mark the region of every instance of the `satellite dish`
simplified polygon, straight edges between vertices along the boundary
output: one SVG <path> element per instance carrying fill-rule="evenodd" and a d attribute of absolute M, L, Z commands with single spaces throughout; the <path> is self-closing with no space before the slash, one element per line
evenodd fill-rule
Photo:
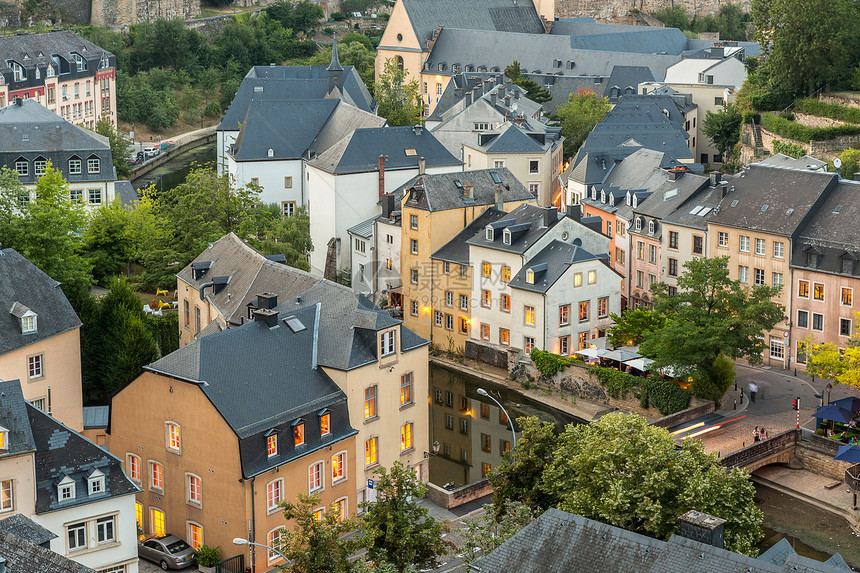
<path fill-rule="evenodd" d="M 842 162 L 840 158 L 836 158 L 835 160 L 834 158 L 834 167 L 836 168 L 840 168 L 842 164 Z"/>

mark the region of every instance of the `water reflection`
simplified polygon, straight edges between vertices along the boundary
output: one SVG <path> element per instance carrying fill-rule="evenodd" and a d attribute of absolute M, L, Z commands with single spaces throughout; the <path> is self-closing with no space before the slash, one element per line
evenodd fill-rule
<path fill-rule="evenodd" d="M 455 488 L 480 480 L 499 464 L 503 453 L 511 448 L 513 439 L 511 426 L 503 411 L 488 398 L 478 394 L 477 389 L 483 388 L 493 395 L 515 419 L 524 416 L 535 416 L 554 425 L 556 432 L 560 432 L 566 424 L 584 422 L 579 419 L 528 398 L 516 391 L 501 385 L 431 364 L 430 368 L 431 428 L 431 441 L 438 441 L 440 445 L 438 455 L 430 459 L 430 482 L 440 486 L 451 483 Z M 519 429 L 514 421 L 514 428 L 519 438 Z"/>
<path fill-rule="evenodd" d="M 185 151 L 171 158 L 161 165 L 139 178 L 132 181 L 133 187 L 138 190 L 154 185 L 158 191 L 169 190 L 185 182 L 186 177 L 195 163 L 201 166 L 215 161 L 216 149 L 215 143 L 211 143 Z"/>

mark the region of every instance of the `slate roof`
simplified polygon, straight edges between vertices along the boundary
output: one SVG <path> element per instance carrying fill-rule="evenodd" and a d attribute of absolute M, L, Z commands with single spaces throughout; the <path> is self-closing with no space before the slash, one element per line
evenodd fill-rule
<path fill-rule="evenodd" d="M 671 224 L 703 230 L 707 230 L 707 225 L 710 219 L 714 215 L 721 198 L 721 189 L 719 185 L 713 188 L 708 185 L 692 195 L 688 201 L 672 213 L 662 218 L 664 224 Z M 689 174 L 683 176 L 689 177 Z"/>
<path fill-rule="evenodd" d="M 638 216 L 642 217 L 642 226 L 640 231 L 636 230 L 635 225 L 630 226 L 631 233 L 654 237 L 659 239 L 662 235 L 662 220 L 677 210 L 687 209 L 686 202 L 696 193 L 708 187 L 709 183 L 709 178 L 689 173 L 685 173 L 676 180 L 672 180 L 668 172 L 662 171 L 666 176 L 661 184 L 651 187 L 645 187 L 651 194 L 643 201 L 638 203 L 637 207 L 633 208 L 634 220 Z M 650 234 L 648 221 L 656 219 L 655 232 Z"/>
<path fill-rule="evenodd" d="M 623 92 L 627 87 L 632 87 L 634 92 L 638 92 L 638 87 L 639 83 L 658 81 L 658 79 L 654 73 L 650 68 L 643 66 L 623 66 L 619 65 L 613 67 L 612 71 L 603 88 L 603 95 L 609 95 L 611 87 L 617 87 Z"/>
<path fill-rule="evenodd" d="M 494 130 L 482 133 L 480 137 L 494 134 L 497 136 L 483 144 L 479 143 L 476 147 L 483 149 L 487 154 L 500 153 L 504 154 L 515 153 L 532 153 L 539 154 L 544 152 L 554 142 L 548 141 L 542 144 L 526 133 L 516 125 L 512 124 L 508 124 L 499 130 Z"/>
<path fill-rule="evenodd" d="M 739 571 L 755 571 L 759 573 L 785 573 L 797 571 L 828 573 L 851 571 L 836 560 L 823 563 L 797 556 L 792 550 L 783 563 L 778 564 L 761 558 L 756 559 L 673 534 L 667 542 L 551 508 L 495 550 L 475 563 L 472 567 L 479 572 L 516 571 L 520 573 L 566 573 L 570 571 L 587 571 L 598 573 L 636 572 L 641 573 L 676 573 L 680 571 L 706 571 L 710 573 L 735 573 Z"/>
<path fill-rule="evenodd" d="M 71 560 L 53 551 L 32 543 L 12 533 L 0 529 L 0 556 L 6 560 L 7 571 L 11 573 L 96 573 L 93 569 Z"/>
<path fill-rule="evenodd" d="M 729 192 L 720 202 L 719 212 L 712 217 L 711 222 L 716 224 L 785 236 L 793 235 L 809 212 L 819 204 L 825 195 L 836 186 L 837 178 L 833 173 L 817 173 L 755 164 L 751 164 L 738 175 L 728 178 Z"/>
<path fill-rule="evenodd" d="M 382 215 L 377 215 L 347 229 L 347 233 L 368 239 L 372 238 L 373 232 L 373 228 L 374 222 Z"/>
<path fill-rule="evenodd" d="M 66 30 L 35 34 L 13 34 L 0 37 L 0 54 L 4 54 L 0 62 L 0 71 L 12 89 L 16 90 L 25 87 L 44 85 L 48 65 L 52 66 L 59 79 L 64 82 L 76 78 L 94 77 L 102 58 L 107 58 L 107 67 L 116 68 L 116 59 L 114 55 L 71 31 Z M 26 80 L 22 82 L 15 82 L 13 72 L 6 62 L 11 58 L 26 69 Z M 74 51 L 87 61 L 86 69 L 78 72 L 72 55 Z M 35 77 L 35 68 L 40 69 L 40 79 Z M 54 55 L 60 56 L 59 62 L 52 60 Z"/>
<path fill-rule="evenodd" d="M 596 260 L 607 260 L 608 254 L 596 255 L 589 252 L 580 246 L 558 240 L 553 240 L 539 252 L 532 257 L 512 278 L 509 287 L 539 293 L 546 293 L 568 269 L 573 264 Z M 534 282 L 530 285 L 526 280 L 526 276 L 529 269 L 541 269 L 534 273 Z"/>
<path fill-rule="evenodd" d="M 505 218 L 490 224 L 495 228 L 493 241 L 487 241 L 485 233 L 478 233 L 466 242 L 467 244 L 509 252 L 522 254 L 559 221 L 567 215 L 557 211 L 554 207 L 540 207 L 530 204 L 523 204 L 514 209 Z M 517 228 L 517 232 L 512 235 L 510 244 L 503 244 L 503 231 L 505 227 Z M 550 225 L 546 225 L 547 219 Z"/>
<path fill-rule="evenodd" d="M 792 251 L 791 267 L 801 268 L 849 277 L 860 277 L 860 264 L 856 264 L 860 257 L 860 227 L 856 223 L 860 218 L 860 182 L 841 180 L 811 214 L 808 220 L 798 231 L 797 237 L 792 243 Z M 811 250 L 818 255 L 816 267 L 809 266 L 807 254 Z M 847 260 L 848 267 L 843 270 L 843 258 Z"/>
<path fill-rule="evenodd" d="M 522 32 L 532 34 L 544 34 L 545 28 L 532 2 L 517 3 L 510 0 L 402 0 L 402 4 L 408 15 L 416 35 L 423 48 L 439 26 L 452 27 L 467 25 L 474 30 L 483 30 L 499 32 Z"/>
<path fill-rule="evenodd" d="M 83 425 L 84 429 L 96 429 L 107 428 L 109 421 L 109 406 L 90 406 L 88 407 L 83 407 Z"/>
<path fill-rule="evenodd" d="M 796 571 L 852 571 L 839 553 L 834 554 L 827 560 L 823 564 L 833 566 L 829 569 L 823 569 L 822 562 L 796 554 L 790 542 L 785 538 L 781 538 L 780 540 L 765 552 L 758 556 L 758 560 L 768 562 L 776 565 L 785 567 L 785 570 Z"/>
<path fill-rule="evenodd" d="M 283 299 L 301 293 L 321 280 L 307 272 L 269 260 L 233 233 L 229 233 L 213 243 L 177 274 L 179 279 L 197 290 L 216 276 L 230 276 L 231 280 L 227 286 L 215 294 L 213 287 L 208 287 L 203 291 L 205 296 L 231 324 L 241 324 L 247 317 L 247 306 L 256 302 L 257 295 L 266 292 L 274 293 Z M 194 279 L 192 268 L 193 263 L 212 261 L 212 265 L 209 271 L 201 277 Z"/>
<path fill-rule="evenodd" d="M 470 261 L 469 256 L 469 247 L 467 241 L 484 230 L 487 225 L 501 219 L 507 215 L 504 211 L 499 211 L 493 207 L 489 207 L 447 243 L 441 247 L 431 255 L 431 259 L 451 262 L 462 265 L 469 265 Z"/>
<path fill-rule="evenodd" d="M 534 201 L 534 197 L 507 167 L 435 174 L 417 175 L 393 192 L 398 198 L 408 193 L 407 206 L 429 211 L 439 211 L 463 208 L 478 205 L 494 205 L 497 187 L 501 192 L 502 202 L 525 201 Z M 472 199 L 464 198 L 464 187 L 470 187 L 472 191 Z M 494 173 L 499 179 L 501 183 L 496 183 L 493 178 Z"/>
<path fill-rule="evenodd" d="M 13 534 L 35 545 L 43 545 L 58 537 L 58 536 L 22 514 L 15 514 L 0 521 L 0 530 Z"/>
<path fill-rule="evenodd" d="M 139 198 L 136 191 L 133 187 L 130 181 L 115 181 L 115 191 L 116 197 L 120 198 L 121 203 L 123 207 L 130 208 L 134 206 L 134 204 Z"/>
<path fill-rule="evenodd" d="M 50 338 L 81 326 L 81 322 L 60 288 L 60 284 L 41 271 L 13 249 L 0 249 L 0 356 L 13 351 Z M 22 334 L 20 320 L 10 312 L 15 303 L 25 306 L 37 314 L 37 332 L 29 334 Z"/>
<path fill-rule="evenodd" d="M 317 100 L 301 100 L 251 101 L 239 135 L 231 150 L 232 155 L 237 161 L 297 159 L 302 158 L 339 103 L 337 99 L 321 99 Z M 272 149 L 273 155 L 268 157 L 268 149 Z"/>
<path fill-rule="evenodd" d="M 547 74 L 526 74 L 527 77 L 537 82 L 547 89 L 552 99 L 542 104 L 543 109 L 550 115 L 555 113 L 558 107 L 568 101 L 570 94 L 577 94 L 580 89 L 591 90 L 598 96 L 603 97 L 607 88 L 608 77 L 595 75 L 562 76 Z"/>
<path fill-rule="evenodd" d="M 447 166 L 459 166 L 464 163 L 455 157 L 427 130 L 422 127 L 402 126 L 358 129 L 307 163 L 325 171 L 336 175 L 377 171 L 379 155 L 386 155 L 385 170 L 417 168 L 420 156 L 425 158 L 427 168 Z"/>
<path fill-rule="evenodd" d="M 813 171 L 818 170 L 827 171 L 827 163 L 818 159 L 805 155 L 799 158 L 793 158 L 781 153 L 777 153 L 757 162 L 761 164 L 803 170 L 809 170 Z"/>
<path fill-rule="evenodd" d="M 29 423 L 28 415 L 19 380 L 0 381 L 0 426 L 8 430 L 8 446 L 5 452 L 1 457 L 6 457 L 35 452 L 36 444 L 31 427 Z"/>

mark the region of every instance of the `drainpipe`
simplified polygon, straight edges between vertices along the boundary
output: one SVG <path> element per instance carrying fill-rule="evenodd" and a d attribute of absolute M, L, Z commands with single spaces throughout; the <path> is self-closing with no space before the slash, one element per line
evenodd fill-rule
<path fill-rule="evenodd" d="M 256 542 L 255 501 L 255 492 L 254 485 L 256 476 L 251 478 L 251 516 L 250 539 L 251 542 Z M 255 564 L 256 545 L 249 545 L 249 552 L 251 568 L 251 573 L 256 573 Z"/>
<path fill-rule="evenodd" d="M 384 183 L 385 155 L 380 155 L 378 158 L 378 169 L 379 201 L 383 201 L 383 196 L 385 192 Z"/>

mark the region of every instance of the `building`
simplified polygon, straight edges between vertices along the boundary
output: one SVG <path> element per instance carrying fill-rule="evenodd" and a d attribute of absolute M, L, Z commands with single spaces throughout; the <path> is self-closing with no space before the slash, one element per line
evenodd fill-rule
<path fill-rule="evenodd" d="M 136 573 L 138 560 L 134 497 L 138 489 L 123 472 L 121 461 L 29 403 L 23 395 L 19 380 L 0 382 L 0 430 L 5 446 L 0 455 L 0 516 L 22 514 L 53 534 L 52 538 L 41 537 L 52 551 L 93 569 L 121 573 Z"/>
<path fill-rule="evenodd" d="M 372 288 L 373 298 L 378 302 L 385 298 L 389 307 L 403 308 L 402 293 L 401 258 L 402 234 L 400 205 L 395 196 L 391 194 L 383 195 L 382 214 L 374 220 L 373 234 L 376 257 L 372 267 L 374 271 Z"/>
<path fill-rule="evenodd" d="M 73 430 L 83 430 L 80 340 L 81 322 L 57 283 L 14 250 L 0 249 L 0 364 L 0 380 L 25 380 L 22 386 L 24 399 L 40 410 L 50 414 Z"/>
<path fill-rule="evenodd" d="M 593 571 L 597 573 L 613 573 L 617 571 L 634 571 L 654 573 L 672 573 L 678 571 L 755 571 L 765 573 L 787 573 L 800 570 L 818 573 L 841 573 L 852 571 L 838 553 L 823 562 L 798 555 L 787 540 L 783 539 L 756 558 L 724 550 L 722 540 L 725 521 L 693 510 L 681 516 L 680 532 L 664 541 L 576 515 L 551 508 L 496 549 L 472 565 L 478 572 L 513 570 L 528 573 L 568 571 Z"/>
<path fill-rule="evenodd" d="M 177 534 L 194 546 L 219 546 L 230 553 L 235 536 L 272 546 L 286 522 L 278 505 L 282 501 L 296 501 L 297 493 L 320 494 L 320 512 L 336 511 L 339 519 L 356 513 L 355 498 L 357 466 L 355 436 L 345 394 L 317 363 L 321 330 L 319 305 L 313 304 L 280 312 L 272 310 L 276 296 L 260 295 L 254 321 L 226 331 L 205 336 L 145 367 L 143 372 L 111 398 L 110 448 L 125 459 L 126 473 L 142 488 L 137 501 L 141 529 L 152 535 Z M 283 561 L 273 552 L 251 550 L 250 563 L 261 571 Z"/>
<path fill-rule="evenodd" d="M 319 66 L 253 68 L 242 82 L 248 87 L 240 90 L 218 128 L 218 144 L 224 146 L 224 169 L 239 186 L 250 184 L 260 187 L 260 202 L 277 204 L 285 216 L 291 216 L 299 206 L 307 206 L 309 198 L 304 165 L 306 160 L 324 152 L 356 129 L 382 127 L 388 122 L 375 114 L 375 104 L 352 66 L 344 68 L 340 65 L 335 44 L 331 63 L 326 69 Z M 240 110 L 245 114 L 237 123 L 231 120 Z M 308 80 L 303 75 L 320 76 Z M 321 91 L 327 85 L 328 91 Z"/>
<path fill-rule="evenodd" d="M 711 52 L 718 58 L 687 58 L 668 68 L 665 75 L 665 84 L 693 84 L 726 86 L 735 91 L 740 89 L 747 77 L 747 71 L 742 59 L 735 57 L 720 57 L 723 48 L 713 48 Z"/>
<path fill-rule="evenodd" d="M 17 98 L 33 99 L 67 121 L 92 129 L 97 121 L 104 117 L 116 125 L 116 59 L 114 55 L 67 29 L 45 33 L 12 35 L 0 37 L 0 108 L 12 102 Z"/>
<path fill-rule="evenodd" d="M 15 533 L 3 529 L 0 523 L 0 555 L 7 570 L 22 573 L 95 573 L 94 569 L 62 556 L 47 548 Z"/>
<path fill-rule="evenodd" d="M 401 244 L 402 302 L 405 326 L 437 345 L 448 346 L 447 337 L 455 330 L 465 336 L 468 332 L 467 323 L 470 309 L 475 299 L 471 299 L 470 265 L 462 253 L 454 258 L 446 257 L 435 258 L 435 253 L 492 205 L 498 210 L 513 209 L 524 203 L 534 203 L 534 198 L 508 168 L 500 168 L 441 174 L 426 174 L 412 179 L 395 192 L 395 197 L 401 197 Z M 455 291 L 457 298 L 456 303 L 452 298 Z M 435 337 L 442 333 L 441 341 Z M 445 291 L 437 288 L 445 285 Z M 456 328 L 453 322 L 458 316 Z M 453 292 L 448 287 L 457 288 Z"/>
<path fill-rule="evenodd" d="M 23 100 L 19 98 L 10 105 L 0 109 L 0 164 L 17 173 L 19 180 L 30 194 L 21 201 L 36 201 L 35 186 L 40 176 L 44 174 L 49 164 L 60 173 L 68 184 L 71 199 L 92 208 L 112 202 L 116 196 L 115 186 L 116 176 L 110 145 L 107 138 L 64 120 L 32 100 Z"/>
<path fill-rule="evenodd" d="M 708 223 L 708 251 L 710 257 L 728 256 L 729 277 L 747 285 L 769 285 L 782 287 L 781 293 L 773 299 L 786 311 L 785 320 L 777 324 L 772 331 L 764 333 L 766 348 L 764 359 L 766 364 L 787 368 L 791 361 L 789 354 L 795 343 L 790 336 L 793 290 L 791 259 L 800 241 L 799 234 L 807 219 L 820 210 L 828 197 L 838 185 L 838 178 L 833 174 L 813 172 L 750 164 L 744 171 L 721 184 L 721 189 L 725 194 L 720 200 L 717 213 L 712 215 Z M 819 291 L 805 294 L 813 301 L 824 299 L 823 283 Z"/>
<path fill-rule="evenodd" d="M 832 343 L 841 348 L 847 347 L 857 337 L 855 312 L 860 310 L 860 304 L 853 299 L 855 290 L 860 297 L 860 252 L 856 251 L 860 243 L 860 236 L 851 221 L 860 214 L 860 202 L 857 195 L 860 190 L 860 182 L 840 180 L 833 190 L 813 213 L 792 242 L 791 263 L 791 283 L 784 287 L 790 294 L 791 323 L 790 336 L 794 349 L 792 360 L 798 366 L 806 363 L 805 340 L 810 339 L 817 343 Z"/>
<path fill-rule="evenodd" d="M 798 158 L 792 158 L 779 152 L 757 162 L 763 165 L 769 165 L 788 168 L 805 170 L 827 172 L 827 162 L 805 155 Z"/>
<path fill-rule="evenodd" d="M 351 261 L 348 229 L 380 213 L 379 203 L 385 193 L 390 193 L 417 175 L 463 171 L 462 162 L 451 154 L 429 131 L 420 126 L 403 126 L 356 130 L 307 163 L 308 200 L 312 241 L 315 246 L 310 258 L 312 273 L 332 279 L 339 270 L 348 269 Z"/>

